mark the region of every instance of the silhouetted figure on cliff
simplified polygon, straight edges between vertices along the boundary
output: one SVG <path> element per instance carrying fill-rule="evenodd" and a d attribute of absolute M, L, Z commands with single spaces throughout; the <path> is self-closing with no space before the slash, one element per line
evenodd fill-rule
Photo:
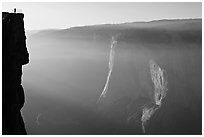
<path fill-rule="evenodd" d="M 24 92 L 23 88 L 21 84 L 22 69 L 22 65 L 27 64 L 29 61 L 29 55 L 27 50 L 25 41 L 26 39 L 25 33 L 24 29 L 23 14 L 3 13 L 2 16 L 2 130 L 3 128 L 2 134 L 26 134 L 26 132 L 22 116 L 20 111 L 23 106 L 25 101 Z"/>

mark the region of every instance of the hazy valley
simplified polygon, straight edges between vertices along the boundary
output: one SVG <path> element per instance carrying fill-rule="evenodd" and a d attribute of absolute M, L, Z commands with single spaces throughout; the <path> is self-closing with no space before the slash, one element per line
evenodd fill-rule
<path fill-rule="evenodd" d="M 184 20 L 164 20 L 148 22 L 138 22 L 119 24 L 110 24 L 76 27 L 65 29 L 59 29 L 35 31 L 27 31 L 27 45 L 30 55 L 30 63 L 23 67 L 23 85 L 26 96 L 26 102 L 23 110 L 23 114 L 28 134 L 143 134 L 140 124 L 134 120 L 128 121 L 128 117 L 138 111 L 141 106 L 152 101 L 154 97 L 154 89 L 150 74 L 149 61 L 154 60 L 159 66 L 165 70 L 167 74 L 168 88 L 167 94 L 163 101 L 161 108 L 157 110 L 153 116 L 148 122 L 146 134 L 201 134 L 202 126 L 202 19 L 188 19 Z M 97 103 L 100 95 L 103 90 L 108 74 L 108 67 L 112 36 L 116 37 L 117 45 L 115 49 L 115 53 L 113 69 L 106 98 L 103 99 L 101 104 Z"/>

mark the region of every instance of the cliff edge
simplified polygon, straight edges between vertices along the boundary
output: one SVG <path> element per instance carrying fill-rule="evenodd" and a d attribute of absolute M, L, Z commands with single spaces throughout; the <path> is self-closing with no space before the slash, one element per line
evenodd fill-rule
<path fill-rule="evenodd" d="M 16 134 L 14 135 L 21 134 L 26 134 L 25 126 L 24 123 L 23 119 L 21 115 L 21 108 L 23 107 L 25 100 L 24 92 L 23 88 L 21 84 L 22 69 L 22 65 L 26 65 L 29 61 L 29 54 L 26 47 L 26 38 L 24 28 L 24 24 L 23 17 L 24 19 L 24 14 L 20 13 L 14 13 L 2 12 L 2 134 Z"/>

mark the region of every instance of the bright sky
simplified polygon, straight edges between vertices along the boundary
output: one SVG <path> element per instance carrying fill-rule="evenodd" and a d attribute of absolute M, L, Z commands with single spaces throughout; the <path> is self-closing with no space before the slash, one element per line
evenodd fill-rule
<path fill-rule="evenodd" d="M 42 29 L 55 28 L 67 28 L 75 26 L 91 25 L 96 24 L 115 23 L 119 23 L 141 21 L 148 21 L 162 19 L 170 19 L 193 18 L 202 18 L 202 2 L 193 3 L 187 2 L 183 3 L 183 2 L 180 3 L 176 2 L 172 3 L 166 2 L 162 3 L 156 2 L 137 2 L 127 3 L 123 2 L 119 3 L 113 2 L 92 3 L 84 2 L 86 3 L 78 2 L 74 3 L 68 2 L 38 2 L 34 3 L 28 2 L 15 2 L 17 3 L 11 2 L 8 3 L 3 1 L 2 6 L 2 11 L 7 11 L 11 12 L 14 7 L 17 8 L 17 11 L 22 11 L 25 15 L 24 21 L 26 30 Z"/>

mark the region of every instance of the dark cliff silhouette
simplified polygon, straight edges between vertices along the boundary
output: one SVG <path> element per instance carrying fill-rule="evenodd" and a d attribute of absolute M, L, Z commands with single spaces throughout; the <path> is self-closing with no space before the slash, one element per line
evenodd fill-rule
<path fill-rule="evenodd" d="M 21 108 L 23 107 L 25 100 L 24 92 L 23 88 L 21 84 L 22 69 L 22 65 L 28 64 L 29 60 L 29 55 L 26 46 L 26 38 L 24 28 L 24 20 L 23 22 L 24 15 L 21 13 L 11 13 L 3 12 L 2 15 L 2 130 L 2 134 L 26 134 L 26 132 L 23 119 L 21 115 Z"/>

